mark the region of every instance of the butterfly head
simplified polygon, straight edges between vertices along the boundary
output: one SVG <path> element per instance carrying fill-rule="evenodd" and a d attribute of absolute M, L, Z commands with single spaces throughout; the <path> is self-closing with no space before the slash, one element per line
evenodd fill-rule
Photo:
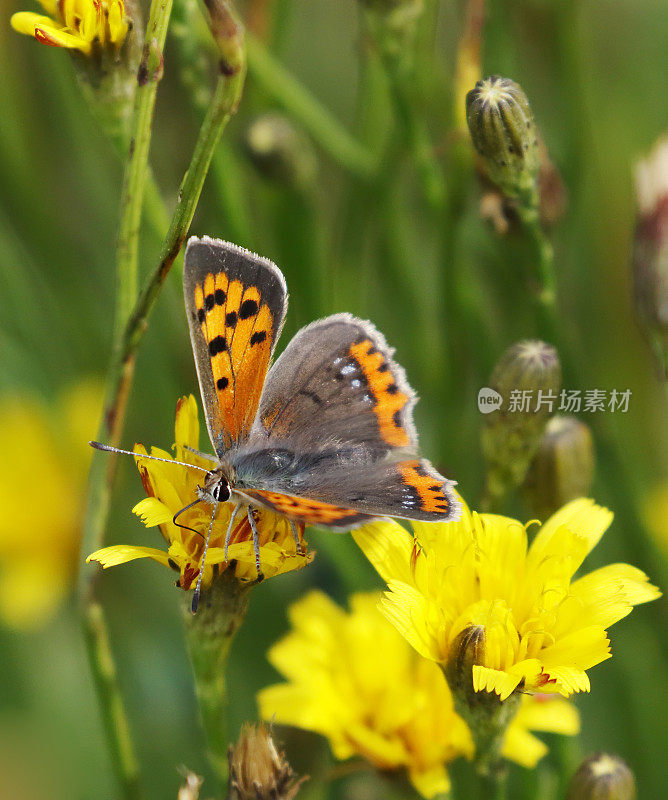
<path fill-rule="evenodd" d="M 199 499 L 207 503 L 216 504 L 230 500 L 232 493 L 230 478 L 223 469 L 217 468 L 206 473 L 203 486 L 197 486 Z"/>

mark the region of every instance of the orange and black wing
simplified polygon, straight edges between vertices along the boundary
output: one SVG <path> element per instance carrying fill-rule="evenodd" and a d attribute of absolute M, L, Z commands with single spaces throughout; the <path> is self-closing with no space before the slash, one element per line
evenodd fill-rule
<path fill-rule="evenodd" d="M 233 244 L 206 237 L 199 239 L 194 237 L 189 240 L 184 261 L 184 294 L 191 339 L 210 437 L 216 453 L 220 456 L 233 445 L 245 440 L 255 418 L 271 357 L 282 326 L 287 306 L 287 290 L 283 275 L 273 263 Z"/>

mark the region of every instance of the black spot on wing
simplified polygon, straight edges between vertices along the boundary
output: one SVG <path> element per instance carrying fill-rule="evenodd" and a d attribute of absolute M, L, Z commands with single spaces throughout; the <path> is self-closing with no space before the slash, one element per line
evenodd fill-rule
<path fill-rule="evenodd" d="M 243 320 L 247 319 L 257 314 L 259 309 L 258 303 L 255 300 L 249 299 L 243 302 L 239 310 L 239 318 Z"/>
<path fill-rule="evenodd" d="M 261 332 L 256 332 L 252 334 L 250 341 L 251 346 L 258 344 L 266 340 L 267 335 L 265 331 L 259 331 Z"/>
<path fill-rule="evenodd" d="M 227 348 L 227 343 L 225 337 L 219 335 L 210 341 L 209 346 L 209 352 L 212 357 L 220 353 L 224 352 Z"/>

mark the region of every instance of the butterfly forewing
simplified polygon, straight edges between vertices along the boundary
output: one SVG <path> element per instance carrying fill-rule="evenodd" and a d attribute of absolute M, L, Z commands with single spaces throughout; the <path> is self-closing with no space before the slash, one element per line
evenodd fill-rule
<path fill-rule="evenodd" d="M 247 437 L 256 414 L 271 356 L 282 326 L 287 306 L 287 291 L 283 275 L 272 262 L 235 245 L 206 237 L 199 239 L 192 237 L 187 246 L 184 265 L 184 295 L 191 338 L 210 437 L 216 453 L 220 456 L 233 445 L 242 441 Z"/>

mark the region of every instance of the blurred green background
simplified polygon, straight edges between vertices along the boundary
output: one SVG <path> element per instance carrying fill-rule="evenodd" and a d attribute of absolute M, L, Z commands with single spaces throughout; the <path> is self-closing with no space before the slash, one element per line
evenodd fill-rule
<path fill-rule="evenodd" d="M 384 332 L 421 398 L 415 413 L 424 454 L 454 479 L 470 504 L 477 505 L 485 472 L 480 454 L 477 394 L 503 349 L 537 332 L 521 269 L 528 255 L 520 236 L 499 237 L 478 215 L 479 187 L 474 173 L 447 172 L 458 135 L 454 130 L 453 83 L 457 43 L 462 31 L 463 3 L 430 3 L 420 34 L 418 106 L 457 199 L 438 213 L 428 207 L 417 185 L 413 160 L 401 139 L 382 181 L 371 184 L 348 173 L 311 140 L 317 163 L 317 177 L 300 189 L 263 177 L 248 160 L 243 142 L 255 116 L 279 108 L 276 99 L 250 71 L 240 111 L 227 128 L 193 223 L 191 233 L 225 237 L 277 261 L 285 275 L 292 298 L 282 344 L 302 325 L 322 314 L 346 310 L 370 319 Z M 663 589 L 668 585 L 667 542 L 652 539 L 638 522 L 650 490 L 668 481 L 666 395 L 634 320 L 629 269 L 635 210 L 632 165 L 668 127 L 666 84 L 668 5 L 662 0 L 492 0 L 483 34 L 483 74 L 499 73 L 517 80 L 527 93 L 549 151 L 568 189 L 568 211 L 553 230 L 561 324 L 580 354 L 569 389 L 632 389 L 629 412 L 599 419 L 622 453 L 623 472 L 601 452 L 592 496 L 616 512 L 614 525 L 586 563 L 588 569 L 621 559 L 635 564 Z M 104 375 L 109 355 L 114 305 L 114 262 L 122 165 L 78 90 L 69 56 L 12 32 L 7 21 L 15 10 L 38 10 L 2 0 L 0 35 L 0 397 L 35 397 L 50 415 L 63 391 L 82 378 Z M 69 600 L 33 631 L 0 628 L 0 771 L 7 798 L 110 798 L 116 795 L 73 601 Z M 169 573 L 146 561 L 105 572 L 99 582 L 150 798 L 176 797 L 179 764 L 209 776 L 181 628 L 179 594 Z M 386 77 L 360 35 L 358 7 L 352 0 L 277 0 L 241 7 L 285 68 L 375 154 L 386 146 L 396 128 Z M 640 607 L 611 631 L 613 658 L 591 671 L 592 694 L 576 698 L 584 724 L 578 742 L 552 743 L 570 765 L 596 749 L 622 754 L 636 772 L 640 799 L 663 798 L 668 775 L 665 757 L 668 678 L 665 602 Z M 286 629 L 285 607 L 311 586 L 323 587 L 342 603 L 350 591 L 381 585 L 350 537 L 315 532 L 308 539 L 319 553 L 314 567 L 270 581 L 253 591 L 249 616 L 233 648 L 230 677 L 232 732 L 255 715 L 254 692 L 277 678 L 264 652 Z M 139 353 L 123 444 L 172 445 L 174 405 L 181 394 L 198 391 L 183 308 L 178 268 L 166 283 Z M 159 89 L 150 162 L 169 208 L 190 158 L 201 115 L 181 82 L 178 48 L 168 36 L 164 76 Z M 161 546 L 157 531 L 146 530 L 129 510 L 144 494 L 130 459 L 120 464 L 108 542 Z M 23 460 L 1 452 L 8 465 L 25 462 L 21 511 L 8 521 L 16 549 L 36 536 L 34 515 L 43 493 L 40 450 L 35 446 Z M 282 734 L 295 767 L 320 779 L 333 766 L 326 747 L 309 736 Z M 331 796 L 384 797 L 383 783 L 370 775 L 334 781 Z M 140 242 L 142 276 L 155 266 L 161 239 L 146 225 Z M 533 776 L 513 767 L 513 786 L 549 786 L 554 752 Z M 467 312 L 472 305 L 482 307 L 486 330 L 477 330 Z M 517 498 L 505 510 L 525 519 L 528 513 Z M 268 8 L 277 14 L 273 25 L 260 24 Z M 319 796 L 315 784 L 299 797 Z"/>

